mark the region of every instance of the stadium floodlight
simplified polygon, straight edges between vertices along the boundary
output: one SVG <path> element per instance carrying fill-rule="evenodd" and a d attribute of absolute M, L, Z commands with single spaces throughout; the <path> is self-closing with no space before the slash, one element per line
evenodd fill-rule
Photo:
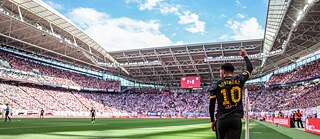
<path fill-rule="evenodd" d="M 299 21 L 302 17 L 302 15 L 300 13 L 296 20 Z"/>
<path fill-rule="evenodd" d="M 303 11 L 307 11 L 306 10 L 309 6 L 309 4 L 306 4 L 303 9 Z"/>

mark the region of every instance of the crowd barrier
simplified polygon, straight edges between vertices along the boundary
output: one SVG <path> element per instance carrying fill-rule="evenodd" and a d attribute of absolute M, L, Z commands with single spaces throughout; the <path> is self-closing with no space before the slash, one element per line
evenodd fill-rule
<path fill-rule="evenodd" d="M 278 124 L 278 125 L 290 128 L 290 118 L 274 118 L 273 120 L 274 124 Z"/>
<path fill-rule="evenodd" d="M 272 124 L 278 124 L 278 125 L 290 128 L 290 124 L 291 124 L 290 118 L 266 118 L 266 120 L 265 121 Z"/>

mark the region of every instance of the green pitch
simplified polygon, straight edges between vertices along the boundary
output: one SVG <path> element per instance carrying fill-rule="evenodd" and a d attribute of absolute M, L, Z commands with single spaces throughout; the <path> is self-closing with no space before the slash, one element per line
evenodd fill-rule
<path fill-rule="evenodd" d="M 96 124 L 91 124 L 89 119 L 48 119 L 41 120 L 39 119 L 13 119 L 13 121 L 9 123 L 0 122 L 0 139 L 4 139 L 6 138 L 10 139 L 15 138 L 24 139 L 47 138 L 45 139 L 62 138 L 105 138 L 124 139 L 128 138 L 145 139 L 214 139 L 215 137 L 214 133 L 210 131 L 210 124 L 208 119 L 97 119 Z M 281 127 L 276 127 L 272 125 L 255 121 L 251 121 L 250 126 L 251 139 L 314 139 L 319 139 L 320 136 L 315 135 L 303 132 L 296 129 L 292 129 Z M 244 139 L 244 132 L 241 137 Z"/>

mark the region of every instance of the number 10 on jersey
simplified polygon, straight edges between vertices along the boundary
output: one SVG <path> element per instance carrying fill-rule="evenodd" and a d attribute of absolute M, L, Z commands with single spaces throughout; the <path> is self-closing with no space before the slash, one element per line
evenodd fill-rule
<path fill-rule="evenodd" d="M 241 88 L 237 86 L 233 86 L 235 87 L 232 87 L 230 91 L 231 95 L 231 101 L 235 103 L 238 103 L 240 101 L 241 97 Z M 227 93 L 227 89 L 223 89 L 222 88 L 221 93 L 223 96 L 224 102 L 223 100 L 223 105 L 230 105 L 230 98 L 229 98 Z M 236 92 L 238 93 L 237 97 L 238 96 L 236 99 Z"/>

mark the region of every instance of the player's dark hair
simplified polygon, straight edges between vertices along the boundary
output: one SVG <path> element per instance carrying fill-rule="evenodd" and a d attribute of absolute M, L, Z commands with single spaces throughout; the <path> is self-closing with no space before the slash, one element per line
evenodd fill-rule
<path fill-rule="evenodd" d="M 222 65 L 221 68 L 223 70 L 227 72 L 232 73 L 234 72 L 234 66 L 230 63 L 226 63 Z"/>

